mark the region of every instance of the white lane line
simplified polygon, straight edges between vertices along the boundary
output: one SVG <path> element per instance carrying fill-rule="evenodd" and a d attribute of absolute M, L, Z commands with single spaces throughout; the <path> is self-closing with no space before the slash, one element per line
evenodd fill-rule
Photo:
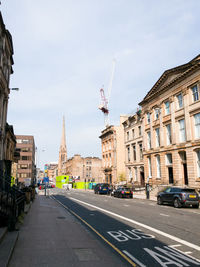
<path fill-rule="evenodd" d="M 183 240 L 179 238 L 166 233 L 150 226 L 144 224 L 128 218 L 112 212 L 99 207 L 93 205 L 86 202 L 81 201 L 77 199 L 70 197 L 70 199 L 71 199 L 78 202 L 88 206 L 92 207 L 105 213 L 107 213 L 116 217 L 132 223 L 140 226 L 158 234 L 168 238 L 182 244 L 197 250 L 200 251 L 200 246 L 198 246 L 194 244 L 187 241 Z"/>
<path fill-rule="evenodd" d="M 164 216 L 169 217 L 169 215 L 160 213 L 161 216 Z"/>
<path fill-rule="evenodd" d="M 124 255 L 125 254 L 135 262 L 138 266 L 142 267 L 146 267 L 147 266 L 143 264 L 138 260 L 134 257 L 132 257 L 134 256 L 125 250 L 123 250 Z"/>
<path fill-rule="evenodd" d="M 123 206 L 128 207 L 131 205 L 124 204 Z"/>
<path fill-rule="evenodd" d="M 149 205 L 154 206 L 156 205 L 152 203 L 148 203 L 150 204 Z"/>

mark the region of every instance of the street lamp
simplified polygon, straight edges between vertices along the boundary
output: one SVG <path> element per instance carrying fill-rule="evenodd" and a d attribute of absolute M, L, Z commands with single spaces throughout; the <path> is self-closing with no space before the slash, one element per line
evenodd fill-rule
<path fill-rule="evenodd" d="M 11 91 L 19 91 L 19 88 L 10 88 Z"/>

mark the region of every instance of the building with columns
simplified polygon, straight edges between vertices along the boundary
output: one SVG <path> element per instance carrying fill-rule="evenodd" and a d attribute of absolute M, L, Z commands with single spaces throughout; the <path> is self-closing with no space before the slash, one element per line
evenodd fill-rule
<path fill-rule="evenodd" d="M 66 175 L 66 170 L 67 154 L 66 140 L 65 129 L 65 119 L 63 116 L 63 120 L 62 135 L 60 147 L 59 153 L 58 168 L 58 176 L 65 175 Z"/>
<path fill-rule="evenodd" d="M 107 127 L 102 131 L 100 136 L 102 147 L 102 170 L 104 175 L 103 179 L 103 183 L 104 182 L 112 184 L 118 184 L 121 182 L 125 182 L 126 180 L 125 165 L 125 160 L 124 139 L 124 128 L 122 123 L 126 120 L 127 120 L 128 116 L 126 115 L 121 115 L 120 118 L 120 124 L 119 126 L 115 126 L 111 125 Z"/>
<path fill-rule="evenodd" d="M 133 184 L 133 186 L 144 186 L 145 184 L 144 172 L 143 151 L 143 134 L 142 123 L 141 110 L 138 110 L 135 114 L 128 117 L 128 119 L 123 122 L 124 130 L 124 136 L 125 154 L 125 158 L 126 178 L 127 182 Z"/>
<path fill-rule="evenodd" d="M 143 126 L 144 131 L 143 138 L 144 151 L 143 151 L 145 171 L 145 181 L 153 185 L 176 185 L 200 188 L 200 54 L 189 62 L 180 66 L 165 71 L 145 97 L 140 104 L 142 108 Z"/>

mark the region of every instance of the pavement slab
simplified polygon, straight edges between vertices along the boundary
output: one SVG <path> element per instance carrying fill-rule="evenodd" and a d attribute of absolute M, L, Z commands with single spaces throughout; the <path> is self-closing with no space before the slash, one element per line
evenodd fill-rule
<path fill-rule="evenodd" d="M 89 267 L 104 266 L 130 266 L 109 247 L 100 240 L 92 233 L 76 218 L 51 198 L 41 195 L 37 195 L 27 215 L 25 216 L 24 223 L 21 227 L 19 233 L 19 237 L 17 242 L 10 262 L 9 267 L 40 267 L 46 266 L 50 267 L 75 266 L 85 266 Z"/>

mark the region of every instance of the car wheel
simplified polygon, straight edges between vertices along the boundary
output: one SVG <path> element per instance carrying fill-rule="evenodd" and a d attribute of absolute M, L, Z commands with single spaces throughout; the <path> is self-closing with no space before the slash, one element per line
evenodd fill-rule
<path fill-rule="evenodd" d="M 160 195 L 157 199 L 157 203 L 158 205 L 162 205 L 162 203 L 163 203 L 161 198 Z"/>
<path fill-rule="evenodd" d="M 194 204 L 196 205 L 192 205 L 193 208 L 199 208 L 199 204 Z"/>
<path fill-rule="evenodd" d="M 180 200 L 177 198 L 175 198 L 174 201 L 174 207 L 176 208 L 180 208 L 181 206 Z"/>

